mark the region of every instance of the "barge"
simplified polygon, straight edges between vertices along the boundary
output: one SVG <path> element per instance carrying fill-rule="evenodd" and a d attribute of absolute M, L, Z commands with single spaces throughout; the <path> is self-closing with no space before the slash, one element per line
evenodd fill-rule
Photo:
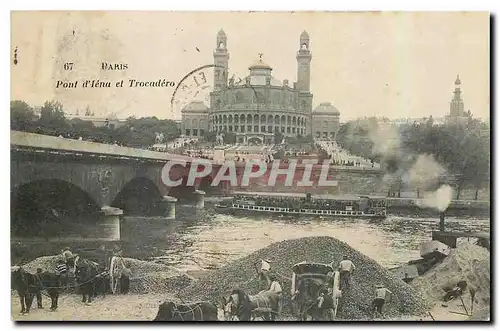
<path fill-rule="evenodd" d="M 289 193 L 239 192 L 235 192 L 232 200 L 221 203 L 215 206 L 216 211 L 220 213 L 240 214 L 244 215 L 253 214 L 276 214 L 286 216 L 314 216 L 344 218 L 357 218 L 380 219 L 386 218 L 386 212 L 387 206 L 385 197 L 372 197 L 364 196 L 348 197 L 326 196 L 312 196 L 311 194 Z"/>

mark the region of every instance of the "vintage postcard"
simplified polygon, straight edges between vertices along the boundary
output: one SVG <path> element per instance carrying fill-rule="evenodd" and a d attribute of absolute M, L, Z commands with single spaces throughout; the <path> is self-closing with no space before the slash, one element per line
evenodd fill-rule
<path fill-rule="evenodd" d="M 138 11 L 16 11 L 11 13 L 10 191 L 11 197 L 11 318 L 16 321 L 374 321 L 490 321 L 490 14 L 486 12 L 187 12 Z"/>

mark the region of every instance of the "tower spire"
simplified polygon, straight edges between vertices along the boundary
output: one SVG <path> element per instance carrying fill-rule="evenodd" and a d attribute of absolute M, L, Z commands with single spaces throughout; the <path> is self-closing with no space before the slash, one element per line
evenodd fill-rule
<path fill-rule="evenodd" d="M 312 57 L 309 47 L 310 47 L 310 39 L 308 33 L 304 30 L 300 36 L 300 47 L 296 57 L 298 64 L 297 83 L 297 87 L 300 91 L 309 92 L 310 90 L 310 64 Z"/>
<path fill-rule="evenodd" d="M 224 31 L 222 29 L 217 33 L 216 44 L 216 48 L 213 54 L 215 67 L 214 70 L 214 90 L 219 90 L 227 87 L 228 83 L 228 68 L 229 54 L 227 50 L 227 37 Z"/>
<path fill-rule="evenodd" d="M 454 84 L 455 86 L 454 95 L 450 103 L 450 116 L 460 117 L 465 115 L 464 107 L 464 103 L 463 100 L 461 96 L 461 81 L 459 77 L 459 75 L 458 74 Z"/>

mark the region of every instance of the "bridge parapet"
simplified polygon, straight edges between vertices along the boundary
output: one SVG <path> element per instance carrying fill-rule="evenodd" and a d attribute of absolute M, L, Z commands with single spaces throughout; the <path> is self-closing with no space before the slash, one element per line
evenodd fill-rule
<path fill-rule="evenodd" d="M 148 150 L 98 143 L 58 137 L 30 133 L 17 131 L 11 131 L 11 146 L 16 146 L 25 148 L 36 149 L 59 150 L 69 152 L 102 155 L 118 156 L 165 161 L 176 160 L 182 160 L 188 162 L 192 162 L 194 158 L 182 155 L 158 152 Z"/>

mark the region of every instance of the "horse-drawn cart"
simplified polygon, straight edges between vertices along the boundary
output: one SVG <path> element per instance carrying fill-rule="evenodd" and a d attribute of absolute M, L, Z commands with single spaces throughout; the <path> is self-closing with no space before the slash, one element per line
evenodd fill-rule
<path fill-rule="evenodd" d="M 302 262 L 292 266 L 292 284 L 291 288 L 293 309 L 295 314 L 302 320 L 307 320 L 311 319 L 315 320 L 322 319 L 326 309 L 334 309 L 333 315 L 336 315 L 336 308 L 338 304 L 338 278 L 339 280 L 338 272 L 333 269 L 331 265 L 322 263 L 310 263 Z M 334 301 L 332 307 L 318 307 L 318 301 L 322 289 L 328 292 Z M 330 317 L 334 318 L 335 316 Z"/>

